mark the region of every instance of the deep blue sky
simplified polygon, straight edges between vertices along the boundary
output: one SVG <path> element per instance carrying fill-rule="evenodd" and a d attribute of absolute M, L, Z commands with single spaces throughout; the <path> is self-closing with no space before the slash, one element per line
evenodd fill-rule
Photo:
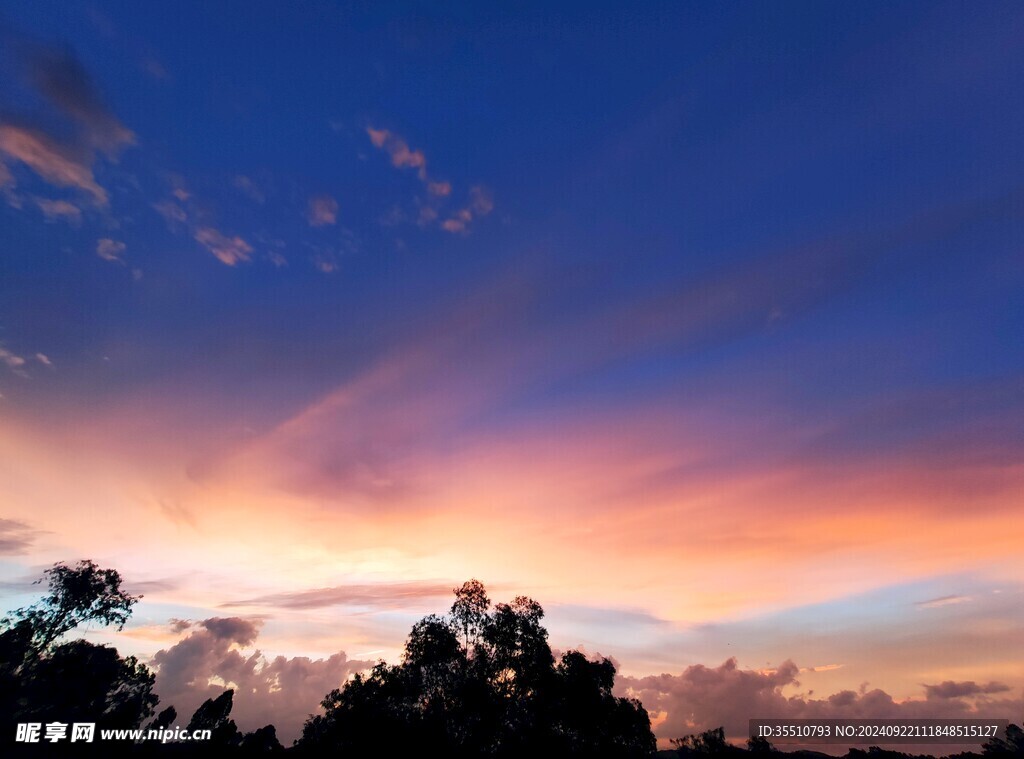
<path fill-rule="evenodd" d="M 350 582 L 382 588 L 375 616 L 345 617 L 345 647 L 393 651 L 411 615 L 405 583 L 423 583 L 421 599 L 469 574 L 552 600 L 554 628 L 621 657 L 635 674 L 742 651 L 755 666 L 796 656 L 816 611 L 884 620 L 855 652 L 830 628 L 802 649 L 821 659 L 825 690 L 877 678 L 899 695 L 942 677 L 1024 677 L 1010 633 L 1024 629 L 1018 599 L 1024 570 L 1007 522 L 1020 512 L 1024 437 L 1024 7 L 1017 3 L 364 3 L 38 3 L 7 4 L 0 17 L 0 437 L 8 457 L 0 493 L 11 576 L 70 553 L 100 557 L 161 584 L 147 619 L 275 606 L 266 645 L 290 652 L 325 651 L 323 625 L 288 595 Z M 890 633 L 988 593 L 974 646 L 962 644 L 967 615 L 951 616 L 909 662 L 885 647 Z M 685 652 L 661 625 L 735 625 L 729 643 Z M 317 609 L 349 608 L 332 594 Z"/>

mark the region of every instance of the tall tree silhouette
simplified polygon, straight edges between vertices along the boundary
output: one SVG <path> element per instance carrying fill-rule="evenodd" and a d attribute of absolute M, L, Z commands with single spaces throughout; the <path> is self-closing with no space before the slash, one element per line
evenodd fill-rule
<path fill-rule="evenodd" d="M 135 727 L 152 714 L 157 698 L 152 692 L 154 675 L 134 657 L 121 658 L 115 649 L 81 640 L 61 641 L 64 636 L 83 623 L 94 622 L 122 629 L 139 597 L 122 591 L 120 575 L 113 569 L 102 569 L 90 561 L 81 561 L 73 566 L 59 562 L 44 573 L 49 592 L 37 604 L 12 611 L 0 621 L 0 719 L 13 723 L 21 721 L 84 721 L 107 727 Z"/>
<path fill-rule="evenodd" d="M 37 651 L 44 651 L 61 636 L 87 622 L 98 622 L 104 625 L 116 625 L 116 629 L 121 630 L 130 616 L 132 607 L 142 596 L 132 596 L 121 589 L 122 578 L 115 569 L 102 569 L 92 561 L 83 560 L 73 567 L 59 562 L 43 572 L 50 592 L 36 604 L 13 611 L 2 621 L 6 627 L 22 627 L 23 633 L 28 632 L 31 647 Z"/>
<path fill-rule="evenodd" d="M 638 701 L 612 695 L 615 669 L 609 660 L 592 661 L 578 651 L 567 652 L 556 665 L 542 622 L 544 612 L 539 603 L 525 596 L 491 607 L 483 584 L 473 579 L 454 591 L 456 598 L 448 616 L 427 616 L 412 627 L 400 665 L 380 663 L 365 675 L 360 675 L 328 694 L 322 703 L 324 714 L 309 717 L 297 746 L 300 751 L 316 754 L 327 752 L 351 756 L 371 755 L 398 749 L 420 750 L 428 747 L 435 754 L 453 757 L 486 756 L 524 756 L 542 752 L 558 756 L 640 757 L 654 755 L 655 743 L 647 713 Z"/>
<path fill-rule="evenodd" d="M 241 743 L 242 737 L 234 721 L 229 717 L 233 706 L 233 689 L 228 689 L 215 699 L 207 699 L 196 710 L 187 726 L 188 731 L 211 730 L 211 743 L 220 746 L 235 746 Z"/>

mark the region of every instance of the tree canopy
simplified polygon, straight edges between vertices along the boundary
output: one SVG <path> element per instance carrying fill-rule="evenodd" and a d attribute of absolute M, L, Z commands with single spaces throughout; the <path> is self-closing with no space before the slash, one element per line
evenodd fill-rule
<path fill-rule="evenodd" d="M 0 620 L 0 721 L 14 734 L 13 725 L 19 722 L 92 722 L 99 728 L 126 729 L 138 728 L 153 714 L 158 698 L 153 691 L 155 675 L 134 657 L 121 657 L 114 648 L 81 640 L 66 640 L 66 635 L 81 625 L 92 622 L 122 630 L 139 598 L 124 591 L 118 571 L 100 568 L 93 561 L 80 561 L 74 566 L 59 562 L 43 573 L 49 592 L 34 605 L 15 610 Z M 208 699 L 196 711 L 188 725 L 188 730 L 211 729 L 211 740 L 203 745 L 212 755 L 219 755 L 226 749 L 233 748 L 249 754 L 282 749 L 271 724 L 243 736 L 229 716 L 233 705 L 233 691 L 229 689 L 215 699 Z M 172 727 L 177 718 L 177 711 L 170 705 L 145 727 L 155 729 Z"/>
<path fill-rule="evenodd" d="M 428 749 L 442 756 L 524 756 L 528 755 L 634 757 L 653 755 L 656 746 L 647 712 L 637 700 L 613 696 L 615 668 L 609 659 L 592 660 L 579 651 L 568 651 L 556 661 L 541 621 L 545 613 L 538 602 L 523 596 L 492 606 L 483 585 L 474 579 L 454 590 L 455 600 L 447 616 L 427 616 L 412 626 L 400 665 L 377 664 L 368 674 L 359 674 L 323 699 L 324 714 L 308 718 L 298 748 L 316 754 L 328 750 L 350 756 L 379 754 L 391 748 Z"/>
<path fill-rule="evenodd" d="M 89 721 L 105 727 L 133 728 L 151 715 L 158 698 L 153 694 L 154 674 L 134 657 L 121 658 L 115 649 L 81 640 L 62 640 L 66 634 L 89 621 L 122 629 L 139 597 L 130 595 L 121 588 L 122 579 L 114 569 L 102 569 L 90 561 L 81 561 L 73 566 L 59 562 L 44 572 L 49 592 L 34 605 L 12 611 L 0 621 L 0 711 L 5 721 Z"/>

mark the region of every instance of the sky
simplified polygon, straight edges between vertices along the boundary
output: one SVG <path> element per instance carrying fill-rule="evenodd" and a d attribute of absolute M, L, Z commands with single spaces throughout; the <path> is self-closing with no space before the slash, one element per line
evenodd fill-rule
<path fill-rule="evenodd" d="M 142 599 L 124 632 L 86 631 L 152 664 L 163 703 L 194 704 L 230 683 L 240 688 L 235 715 L 244 729 L 273 720 L 289 739 L 327 691 L 375 659 L 397 660 L 411 622 L 449 607 L 452 588 L 475 576 L 497 601 L 528 593 L 543 604 L 553 647 L 613 657 L 621 690 L 641 697 L 662 740 L 720 724 L 739 736 L 752 715 L 1024 715 L 1024 559 L 1020 552 L 1024 477 L 1024 8 L 1015 3 L 519 3 L 96 3 L 39 1 L 0 12 L 0 600 L 7 609 L 33 601 L 45 566 L 85 558 L 117 568 Z"/>

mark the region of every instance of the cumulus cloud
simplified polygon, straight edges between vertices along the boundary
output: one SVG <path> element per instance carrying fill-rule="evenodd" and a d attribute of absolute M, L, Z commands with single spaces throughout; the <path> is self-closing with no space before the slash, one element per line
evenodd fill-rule
<path fill-rule="evenodd" d="M 458 233 L 465 232 L 468 228 L 469 223 L 472 221 L 472 212 L 465 208 L 459 210 L 452 216 L 444 221 L 441 226 L 446 231 L 453 233 Z"/>
<path fill-rule="evenodd" d="M 227 686 L 235 689 L 232 717 L 243 731 L 252 730 L 267 724 L 274 724 L 283 743 L 287 744 L 299 735 L 305 717 L 319 710 L 319 703 L 329 691 L 340 686 L 353 674 L 371 667 L 373 662 L 348 659 L 343 651 L 323 659 L 270 657 L 250 648 L 256 640 L 261 624 L 259 620 L 232 617 L 207 619 L 196 623 L 172 619 L 172 629 L 177 632 L 189 631 L 188 635 L 176 644 L 155 654 L 151 662 L 157 670 L 155 690 L 160 697 L 161 708 L 172 704 L 185 719 L 206 699 L 220 694 Z"/>
<path fill-rule="evenodd" d="M 426 158 L 422 151 L 410 149 L 405 140 L 386 129 L 378 129 L 368 126 L 366 130 L 372 144 L 379 149 L 384 150 L 390 157 L 393 166 L 397 168 L 415 168 L 421 181 L 427 181 Z"/>
<path fill-rule="evenodd" d="M 35 202 L 48 221 L 63 220 L 76 227 L 81 221 L 82 217 L 82 213 L 80 208 L 72 203 L 64 200 L 53 200 L 42 198 L 36 198 Z"/>
<path fill-rule="evenodd" d="M 213 227 L 201 227 L 194 234 L 194 239 L 204 246 L 223 263 L 229 266 L 233 266 L 240 262 L 249 262 L 252 251 L 252 247 L 240 236 L 228 237 Z"/>
<path fill-rule="evenodd" d="M 485 216 L 493 210 L 494 206 L 492 193 L 486 188 L 481 186 L 475 186 L 470 189 L 467 205 L 456 211 L 441 224 L 442 229 L 451 233 L 464 233 L 468 231 L 470 224 L 475 217 Z"/>
<path fill-rule="evenodd" d="M 183 632 L 193 626 L 193 622 L 190 620 L 184 620 L 176 618 L 171 618 L 169 621 L 172 632 L 177 633 Z"/>
<path fill-rule="evenodd" d="M 123 242 L 113 240 L 109 238 L 102 238 L 97 240 L 96 251 L 97 255 L 104 260 L 114 262 L 123 263 L 122 255 L 126 248 Z"/>
<path fill-rule="evenodd" d="M 327 195 L 313 196 L 309 199 L 307 211 L 307 219 L 310 225 L 314 227 L 326 226 L 335 224 L 337 219 L 338 204 L 335 199 Z"/>
<path fill-rule="evenodd" d="M 970 683 L 947 683 L 925 687 L 928 698 L 897 700 L 883 690 L 868 688 L 866 684 L 858 691 L 844 690 L 822 698 L 813 698 L 808 694 L 786 696 L 782 689 L 801 685 L 797 679 L 800 668 L 789 659 L 773 671 L 741 669 L 733 657 L 717 667 L 689 666 L 679 675 L 665 674 L 638 678 L 620 677 L 616 688 L 640 699 L 657 724 L 656 733 L 660 738 L 675 738 L 723 725 L 727 736 L 738 738 L 747 735 L 749 718 L 888 718 L 893 717 L 946 718 L 976 716 L 1017 719 L 1024 706 L 1024 699 L 991 699 L 986 695 L 1009 690 L 996 682 L 983 687 Z"/>

